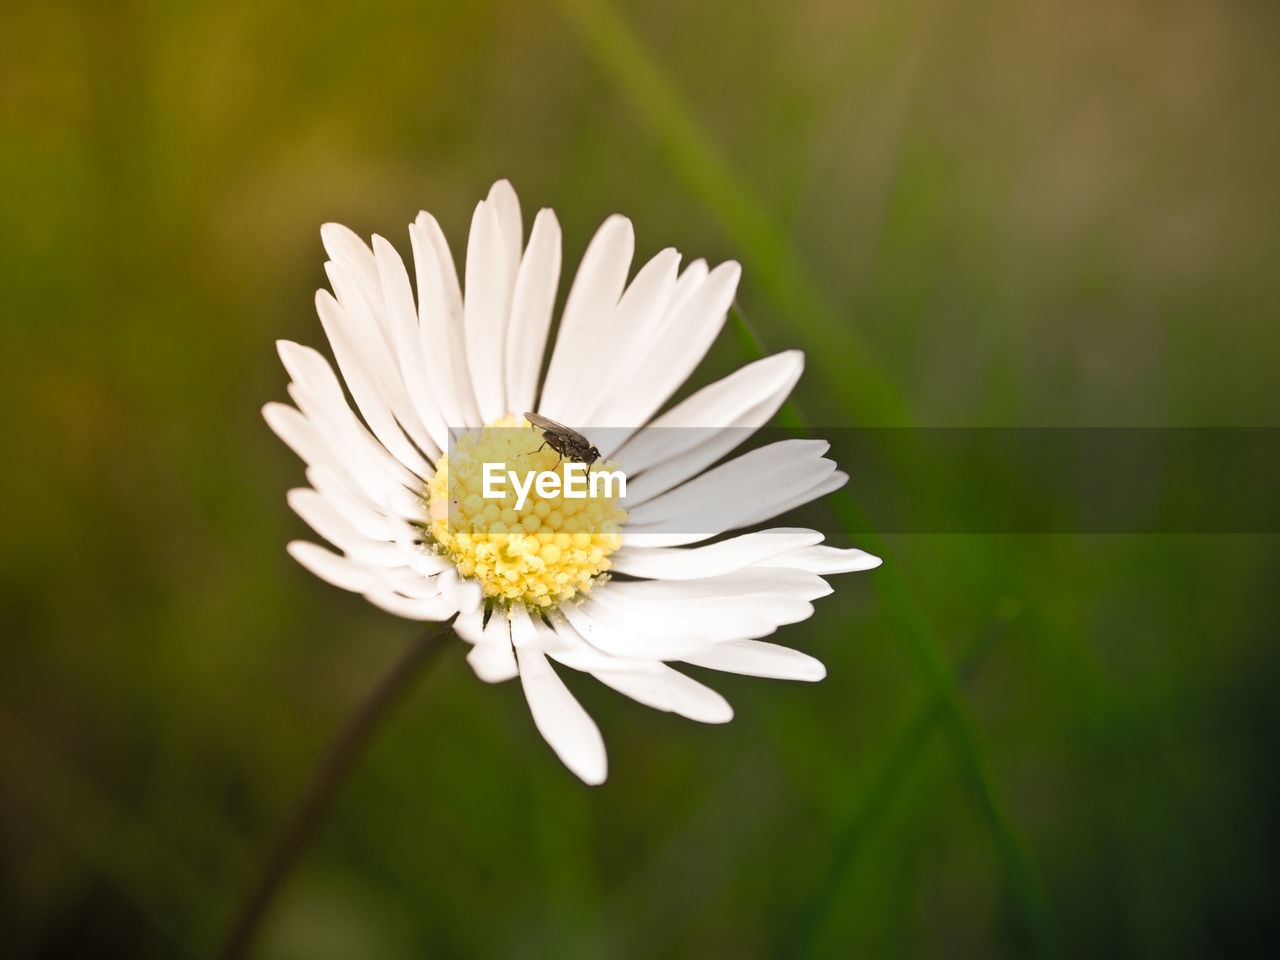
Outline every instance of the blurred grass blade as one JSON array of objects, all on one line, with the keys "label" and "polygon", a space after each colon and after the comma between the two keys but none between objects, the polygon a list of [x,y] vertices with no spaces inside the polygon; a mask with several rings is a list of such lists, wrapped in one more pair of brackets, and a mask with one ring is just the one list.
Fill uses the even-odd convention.
[{"label": "blurred grass blade", "polygon": [[909,418],[905,402],[890,380],[877,368],[867,349],[808,269],[794,256],[773,219],[748,186],[731,169],[694,118],[683,98],[607,0],[559,0],[560,5],[599,65],[614,81],[669,155],[674,168],[692,194],[712,212],[733,244],[742,251],[749,277],[808,342],[813,367],[827,388],[859,422],[888,426],[906,425]]},{"label": "blurred grass blade", "polygon": [[[819,941],[825,921],[838,906],[840,893],[856,871],[865,843],[878,822],[888,813],[904,788],[924,749],[944,715],[944,699],[934,692],[919,707],[885,758],[866,779],[864,787],[851,805],[849,818],[836,837],[824,876],[814,883],[792,922],[782,929],[783,938],[778,945],[778,952],[799,956],[809,955]],[[962,678],[973,674],[1008,621],[1001,619],[975,642],[963,658],[958,669]]]},{"label": "blurred grass blade", "polygon": [[[939,643],[929,623],[913,599],[899,568],[888,561],[871,578],[894,632],[905,642],[933,697],[937,699],[954,747],[986,821],[991,829],[1022,928],[1040,955],[1057,956],[1060,952],[1047,904],[1036,875],[998,797],[975,724],[962,700],[954,673],[946,663]],[[871,528],[867,518],[846,486],[831,495],[831,504],[845,530],[858,538],[860,547],[884,557],[886,544]],[[731,318],[737,337],[753,360],[764,355],[765,349],[739,309],[732,309]],[[789,400],[778,414],[782,422],[805,433],[807,421],[797,404]]]},{"label": "blurred grass blade", "polygon": [[900,735],[892,750],[870,776],[851,807],[852,812],[845,826],[834,843],[829,870],[825,878],[814,886],[811,897],[807,898],[795,921],[783,930],[784,938],[779,945],[790,956],[808,956],[820,941],[825,921],[839,905],[841,891],[855,870],[864,846],[863,842],[897,799],[943,714],[943,704],[940,697],[932,696],[923,704]]}]

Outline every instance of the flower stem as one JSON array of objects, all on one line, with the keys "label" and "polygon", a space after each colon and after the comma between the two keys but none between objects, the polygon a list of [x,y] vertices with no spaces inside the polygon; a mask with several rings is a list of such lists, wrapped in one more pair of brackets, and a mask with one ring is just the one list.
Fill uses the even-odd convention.
[{"label": "flower stem", "polygon": [[325,820],[340,786],[365,751],[382,722],[407,692],[413,680],[444,646],[453,630],[442,627],[427,630],[415,637],[401,657],[394,663],[343,727],[318,765],[285,826],[275,841],[256,882],[241,902],[236,919],[220,956],[226,960],[240,960],[248,955],[263,921],[285,881]]}]

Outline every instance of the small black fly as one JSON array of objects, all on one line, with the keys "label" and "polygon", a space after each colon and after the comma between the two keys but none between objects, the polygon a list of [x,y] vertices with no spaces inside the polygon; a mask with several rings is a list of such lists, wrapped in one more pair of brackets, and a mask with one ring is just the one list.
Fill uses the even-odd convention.
[{"label": "small black fly", "polygon": [[556,452],[560,458],[582,463],[589,467],[601,458],[600,451],[581,434],[571,428],[536,413],[526,412],[523,416],[529,423],[543,431],[543,444],[538,449],[547,446]]}]

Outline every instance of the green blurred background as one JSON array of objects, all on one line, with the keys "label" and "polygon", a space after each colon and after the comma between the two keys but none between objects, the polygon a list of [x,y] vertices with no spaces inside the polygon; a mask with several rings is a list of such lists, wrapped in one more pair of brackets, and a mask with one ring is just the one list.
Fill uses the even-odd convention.
[{"label": "green blurred background", "polygon": [[[526,209],[556,208],[571,265],[607,213],[632,215],[642,258],[664,247],[745,264],[740,300],[768,351],[800,346],[811,360],[797,397],[811,424],[1273,426],[1280,341],[1280,141],[1276,7],[1248,2],[795,2],[784,4],[558,3],[53,2],[10,5],[0,37],[0,253],[4,282],[3,640],[0,661],[0,932],[10,957],[211,956],[265,849],[329,738],[405,645],[414,628],[310,577],[283,553],[286,540],[308,533],[283,503],[303,468],[261,422],[260,405],[286,396],[273,340],[323,341],[311,294],[324,283],[318,225],[333,219],[408,248],[406,226],[420,207],[433,211],[460,252],[472,208],[498,176],[512,178]],[[610,781],[589,790],[562,768],[535,731],[517,684],[481,685],[454,645],[381,732],[268,922],[259,955],[282,958],[469,956],[1262,956],[1277,937],[1279,552],[1274,536],[887,536],[882,571],[837,579],[837,592],[780,639],[823,658],[830,677],[814,686],[710,675],[738,710],[728,727],[701,727],[568,677],[605,732]],[[726,333],[698,377],[738,366],[749,354]],[[981,498],[970,477],[938,475],[924,485]]]}]

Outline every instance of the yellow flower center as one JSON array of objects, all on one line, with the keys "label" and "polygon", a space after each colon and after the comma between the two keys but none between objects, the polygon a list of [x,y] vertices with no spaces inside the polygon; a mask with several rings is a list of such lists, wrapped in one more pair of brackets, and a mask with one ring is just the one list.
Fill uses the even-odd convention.
[{"label": "yellow flower center", "polygon": [[[608,491],[602,482],[596,496],[566,497],[564,487],[554,496],[541,496],[531,485],[522,504],[507,471],[516,471],[523,485],[529,472],[559,471],[559,456],[543,443],[543,432],[508,414],[475,433],[462,434],[449,454],[441,457],[426,492],[430,514],[428,538],[440,552],[450,559],[461,574],[479,581],[486,597],[500,604],[520,603],[537,608],[549,607],[586,592],[610,567],[609,557],[622,543],[620,528],[628,514],[617,505],[617,486]],[[499,465],[503,483],[492,485],[503,494],[498,498],[485,498],[485,463]],[[618,469],[614,463],[597,463],[589,473]]]}]

